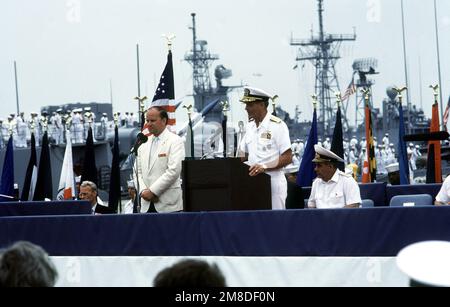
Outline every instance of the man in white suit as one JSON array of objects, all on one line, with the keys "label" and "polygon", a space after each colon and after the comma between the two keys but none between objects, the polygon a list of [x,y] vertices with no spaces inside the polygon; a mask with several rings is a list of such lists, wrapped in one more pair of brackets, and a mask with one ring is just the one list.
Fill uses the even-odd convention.
[{"label": "man in white suit", "polygon": [[183,210],[182,192],[180,179],[181,169],[181,163],[185,156],[185,150],[183,141],[179,136],[169,131],[167,127],[168,117],[168,113],[163,109],[159,107],[150,107],[146,114],[146,119],[151,135],[148,139],[138,150],[137,162],[139,185],[139,194],[141,198],[141,212],[175,212]]}]

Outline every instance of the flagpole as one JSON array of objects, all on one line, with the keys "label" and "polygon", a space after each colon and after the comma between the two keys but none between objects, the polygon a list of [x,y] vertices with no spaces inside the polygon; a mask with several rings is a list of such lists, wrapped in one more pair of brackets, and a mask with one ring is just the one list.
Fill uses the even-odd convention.
[{"label": "flagpole", "polygon": [[16,99],[17,115],[17,117],[20,113],[19,102],[18,83],[17,72],[16,61],[14,61],[14,67],[15,79],[15,83]]},{"label": "flagpole", "polygon": [[441,121],[443,124],[443,102],[442,97],[443,99],[442,90],[442,77],[441,73],[440,56],[440,52],[439,33],[438,29],[437,12],[437,5],[436,0],[434,0],[434,5],[435,25],[436,46],[437,58],[438,71],[439,83],[439,87],[440,101],[439,99],[441,116],[442,121]]},{"label": "flagpole", "polygon": [[[137,79],[138,97],[142,96],[141,95],[140,82],[140,66],[139,49],[139,44],[136,44],[136,48],[137,66]],[[139,115],[140,108],[138,104],[138,113]],[[141,124],[142,126],[142,123]]]},{"label": "flagpole", "polygon": [[[403,0],[401,0],[401,7],[402,23],[403,43],[404,64],[404,68],[405,76],[406,87],[409,88],[408,72],[407,63],[406,39],[405,27],[404,6]],[[410,125],[411,121],[410,112],[411,108],[410,107],[410,98],[409,91],[407,91],[406,96],[407,100],[408,118],[408,132],[410,132]]]}]

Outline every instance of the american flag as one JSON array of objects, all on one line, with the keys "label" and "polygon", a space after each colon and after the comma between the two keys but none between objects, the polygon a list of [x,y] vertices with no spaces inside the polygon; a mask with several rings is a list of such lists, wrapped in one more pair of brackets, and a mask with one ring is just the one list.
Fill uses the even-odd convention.
[{"label": "american flag", "polygon": [[353,77],[350,83],[341,99],[343,100],[341,101],[345,101],[349,99],[349,97],[356,93],[356,89],[357,91],[354,81],[354,77]]},{"label": "american flag", "polygon": [[[167,111],[169,116],[169,120],[167,124],[170,131],[174,132],[176,131],[175,127],[176,123],[175,114],[176,106],[174,90],[174,81],[172,59],[172,54],[170,50],[169,50],[167,58],[167,63],[163,72],[151,103],[148,107],[158,106],[162,107]],[[147,135],[148,133],[148,128],[145,124],[143,128],[143,133]]]},{"label": "american flag", "polygon": [[449,118],[450,112],[450,96],[448,102],[448,103],[446,108],[444,112],[443,119],[443,125],[446,131],[447,131],[447,123]]}]

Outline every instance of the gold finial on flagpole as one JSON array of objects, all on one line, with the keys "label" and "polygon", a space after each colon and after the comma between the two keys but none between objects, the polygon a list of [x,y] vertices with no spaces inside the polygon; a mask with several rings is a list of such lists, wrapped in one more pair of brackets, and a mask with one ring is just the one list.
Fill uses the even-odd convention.
[{"label": "gold finial on flagpole", "polygon": [[336,91],[335,94],[336,98],[336,102],[339,108],[339,105],[340,107],[342,101],[342,97],[341,93]]},{"label": "gold finial on flagpole", "polygon": [[311,95],[311,97],[313,101],[313,106],[315,110],[317,108],[318,100],[318,96],[316,94],[312,94],[314,95]]},{"label": "gold finial on flagpole", "polygon": [[364,99],[367,104],[369,104],[369,102],[371,94],[370,88],[365,87],[361,89],[361,91],[364,95]]},{"label": "gold finial on flagpole", "polygon": [[280,97],[277,95],[275,95],[269,99],[273,100],[272,101],[273,112],[276,113],[276,100]]},{"label": "gold finial on flagpole", "polygon": [[226,116],[228,111],[229,111],[229,105],[228,101],[221,101],[220,103],[222,106],[222,111],[225,116]]},{"label": "gold finial on flagpole", "polygon": [[192,104],[190,104],[186,106],[185,104],[183,107],[184,108],[188,111],[187,112],[189,120],[191,120],[192,108],[193,108]]},{"label": "gold finial on flagpole", "polygon": [[407,90],[407,87],[405,86],[401,88],[395,87],[394,89],[398,94],[399,104],[402,104],[403,99],[403,95],[402,93]]},{"label": "gold finial on flagpole", "polygon": [[113,118],[115,126],[118,126],[119,118],[119,116],[117,112],[113,114]]},{"label": "gold finial on flagpole", "polygon": [[430,85],[429,87],[433,90],[433,94],[435,99],[435,102],[438,102],[439,92],[439,84],[435,84],[437,85]]},{"label": "gold finial on flagpole", "polygon": [[168,50],[171,51],[173,43],[173,41],[176,37],[177,36],[171,33],[168,34],[163,34],[162,37],[166,38],[167,42]]}]

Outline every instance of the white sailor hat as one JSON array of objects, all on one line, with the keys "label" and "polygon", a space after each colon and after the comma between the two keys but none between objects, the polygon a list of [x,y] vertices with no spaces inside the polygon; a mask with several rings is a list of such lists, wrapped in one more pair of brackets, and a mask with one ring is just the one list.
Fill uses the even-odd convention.
[{"label": "white sailor hat", "polygon": [[76,176],[75,178],[75,182],[78,183],[82,182],[81,181],[81,176]]},{"label": "white sailor hat", "polygon": [[333,152],[329,150],[328,150],[323,147],[319,145],[314,145],[314,147],[316,154],[314,160],[311,161],[315,163],[334,162],[344,162],[344,160]]},{"label": "white sailor hat", "polygon": [[398,254],[396,260],[398,268],[404,273],[409,276],[412,282],[412,285],[450,287],[450,242],[444,241],[424,241],[422,242],[414,243],[402,249]]},{"label": "white sailor hat", "polygon": [[63,110],[64,109],[60,108],[55,111],[59,113],[63,112]]},{"label": "white sailor hat", "polygon": [[0,122],[3,122],[5,120],[2,118],[0,118]]},{"label": "white sailor hat", "polygon": [[91,107],[84,107],[84,111],[91,111]]},{"label": "white sailor hat", "polygon": [[244,95],[240,100],[241,102],[246,103],[251,103],[261,101],[267,102],[272,96],[263,90],[251,87],[245,87],[244,90]]},{"label": "white sailor hat", "polygon": [[102,113],[103,116],[107,116],[107,113]]},{"label": "white sailor hat", "polygon": [[297,173],[299,169],[299,165],[296,165],[292,164],[287,166],[284,168],[284,173],[286,174],[290,174]]},{"label": "white sailor hat", "polygon": [[36,112],[32,112],[29,114],[34,115],[38,115],[38,113]]},{"label": "white sailor hat", "polygon": [[389,173],[393,173],[399,171],[399,163],[393,163],[386,166],[386,171]]},{"label": "white sailor hat", "polygon": [[128,180],[127,183],[127,187],[130,188],[135,188],[134,180]]}]

